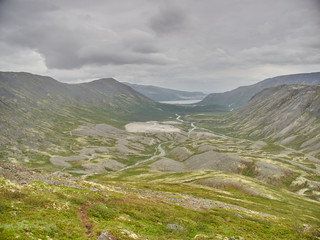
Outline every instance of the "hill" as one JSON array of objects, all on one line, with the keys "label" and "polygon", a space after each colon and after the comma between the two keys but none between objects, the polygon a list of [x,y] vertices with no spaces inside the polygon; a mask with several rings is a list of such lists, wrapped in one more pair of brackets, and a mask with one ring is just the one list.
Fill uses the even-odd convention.
[{"label": "hill", "polygon": [[319,156],[320,136],[320,86],[296,85],[281,85],[283,86],[272,87],[264,90],[253,97],[246,106],[242,108],[236,113],[230,117],[230,125],[238,132],[253,138],[262,137],[285,145],[292,146],[303,151],[312,153]]},{"label": "hill", "polygon": [[209,127],[215,125],[216,129],[235,136],[240,136],[245,138],[258,139],[262,139],[269,142],[286,146],[320,157],[320,153],[319,149],[320,143],[320,85],[313,86],[307,85],[282,85],[265,89],[253,96],[247,104],[238,110],[227,115],[217,120],[209,120],[204,124]]},{"label": "hill", "polygon": [[229,106],[229,109],[236,109],[244,105],[257,93],[268,87],[277,86],[287,84],[285,85],[298,84],[304,84],[315,85],[320,84],[320,75],[319,71],[314,73],[305,73],[289,75],[279,76],[273,78],[269,78],[255,84],[247,86],[243,86],[233,90],[227,92],[221,93],[214,93],[210,94],[197,104],[200,105],[207,105],[216,104],[220,105]]},{"label": "hill", "polygon": [[189,100],[197,100],[202,99],[207,95],[201,92],[194,92],[182,91],[170,89],[159,87],[148,85],[141,85],[129,83],[123,83],[129,86],[138,92],[156,101],[168,101]]},{"label": "hill", "polygon": [[72,141],[72,136],[68,133],[81,125],[105,123],[120,127],[126,123],[131,121],[154,120],[168,117],[169,113],[164,111],[159,104],[142,95],[131,88],[110,78],[102,79],[87,83],[75,84],[68,84],[59,82],[49,77],[45,77],[28,73],[0,72],[0,156],[3,158],[9,154],[12,157],[17,157],[22,155],[26,157],[33,148],[35,153],[41,149],[64,149],[67,145],[69,149]]}]

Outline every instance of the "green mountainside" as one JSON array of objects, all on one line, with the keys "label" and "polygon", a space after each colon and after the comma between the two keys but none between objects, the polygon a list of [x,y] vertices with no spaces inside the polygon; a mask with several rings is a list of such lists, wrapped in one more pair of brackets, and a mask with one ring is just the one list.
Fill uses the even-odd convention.
[{"label": "green mountainside", "polygon": [[89,83],[75,84],[67,84],[59,82],[49,77],[45,77],[26,73],[14,73],[0,72],[0,113],[1,117],[0,122],[0,156],[15,157],[15,155],[25,155],[24,151],[28,152],[48,148],[54,149],[65,148],[71,144],[73,140],[69,132],[84,124],[91,124],[108,123],[120,127],[129,121],[142,120],[147,120],[164,119],[170,114],[163,110],[159,104],[147,98],[133,90],[129,87],[120,83],[113,79],[103,79],[94,81]]},{"label": "green mountainside", "polygon": [[305,73],[289,75],[279,76],[273,78],[269,78],[255,84],[247,86],[243,86],[233,90],[227,92],[221,93],[214,93],[210,94],[197,104],[200,105],[208,105],[215,104],[227,106],[231,109],[236,109],[244,105],[257,93],[261,91],[266,88],[272,87],[273,86],[297,84],[304,84],[315,85],[320,84],[320,75],[319,71],[314,73]]}]

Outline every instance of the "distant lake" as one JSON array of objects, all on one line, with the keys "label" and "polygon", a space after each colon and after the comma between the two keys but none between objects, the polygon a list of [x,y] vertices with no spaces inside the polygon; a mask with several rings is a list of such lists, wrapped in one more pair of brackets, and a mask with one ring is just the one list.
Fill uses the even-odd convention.
[{"label": "distant lake", "polygon": [[202,99],[194,100],[193,98],[192,100],[188,99],[190,100],[185,100],[169,101],[160,101],[161,103],[172,104],[192,104],[200,102]]}]

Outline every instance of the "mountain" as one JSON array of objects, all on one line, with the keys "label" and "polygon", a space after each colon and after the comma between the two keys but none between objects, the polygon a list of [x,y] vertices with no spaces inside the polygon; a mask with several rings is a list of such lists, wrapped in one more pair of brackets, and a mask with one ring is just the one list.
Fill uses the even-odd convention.
[{"label": "mountain", "polygon": [[[111,106],[113,102],[121,99],[124,95],[130,98],[130,105],[143,101],[150,104],[152,101],[125,85],[111,78],[105,78],[87,83],[75,84],[68,84],[57,81],[50,77],[45,77],[28,73],[0,72],[1,96],[3,101],[13,101],[21,103],[23,102],[28,103],[34,103],[44,99],[48,101],[60,101],[74,103],[95,103],[102,102]],[[135,101],[132,102],[133,98]]]},{"label": "mountain", "polygon": [[58,148],[64,147],[70,143],[70,137],[67,133],[80,125],[106,123],[121,127],[127,122],[134,121],[154,120],[168,117],[169,113],[161,109],[161,105],[135,91],[130,87],[110,78],[101,79],[87,83],[73,84],[60,83],[52,78],[26,73],[0,72],[0,157],[4,154],[13,152],[19,155],[23,154],[25,149],[36,149],[49,147]]},{"label": "mountain", "polygon": [[233,90],[227,92],[221,93],[214,93],[210,94],[197,104],[200,105],[208,105],[215,104],[229,106],[230,109],[235,109],[240,107],[246,104],[250,100],[252,96],[264,89],[269,87],[281,85],[300,84],[304,84],[315,85],[320,84],[320,72],[316,72],[314,73],[305,73],[289,75],[279,76],[273,78],[269,78],[255,84],[247,86],[243,86]]},{"label": "mountain", "polygon": [[263,139],[267,141],[287,146],[310,153],[316,156],[320,157],[320,85],[311,86],[309,85],[282,85],[265,89],[253,96],[251,100],[244,106],[230,115],[220,124],[226,127],[227,131],[232,132],[237,135],[244,136],[256,139]]},{"label": "mountain", "polygon": [[192,92],[175,90],[159,87],[148,85],[141,85],[129,83],[123,83],[129,86],[138,92],[156,101],[168,101],[189,100],[196,100],[203,99],[206,95],[205,93],[199,92]]}]

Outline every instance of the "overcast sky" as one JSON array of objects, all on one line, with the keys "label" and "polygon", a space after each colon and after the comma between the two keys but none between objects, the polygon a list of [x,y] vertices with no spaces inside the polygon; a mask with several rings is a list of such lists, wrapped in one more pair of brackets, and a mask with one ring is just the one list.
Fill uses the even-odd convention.
[{"label": "overcast sky", "polygon": [[69,83],[86,81],[107,77],[113,77],[120,81],[126,81],[139,84],[147,84],[183,90],[214,92],[221,92],[243,85],[251,84],[269,77],[286,74],[320,71],[320,0],[106,0],[0,0],[0,71],[22,71],[51,76],[60,81]]}]

